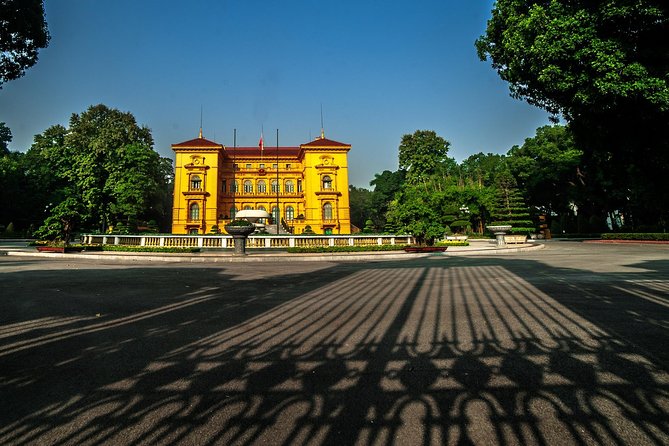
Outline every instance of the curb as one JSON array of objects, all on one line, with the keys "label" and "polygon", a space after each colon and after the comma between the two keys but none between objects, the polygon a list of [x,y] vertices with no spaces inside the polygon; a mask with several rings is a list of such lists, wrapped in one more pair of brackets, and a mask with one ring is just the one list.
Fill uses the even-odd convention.
[{"label": "curb", "polygon": [[503,255],[546,248],[544,244],[533,244],[509,248],[481,248],[454,250],[448,250],[442,253],[378,253],[371,255],[367,253],[353,253],[345,254],[341,253],[295,254],[254,254],[243,256],[206,254],[202,255],[194,254],[172,254],[154,255],[150,254],[140,255],[134,253],[128,254],[119,252],[102,254],[92,253],[44,253],[21,251],[5,251],[2,255],[45,258],[65,260],[81,259],[86,260],[101,260],[133,263],[146,262],[203,263],[249,263],[296,262],[324,261],[328,262],[364,262],[409,260],[423,258],[437,258],[453,256],[484,255]]}]

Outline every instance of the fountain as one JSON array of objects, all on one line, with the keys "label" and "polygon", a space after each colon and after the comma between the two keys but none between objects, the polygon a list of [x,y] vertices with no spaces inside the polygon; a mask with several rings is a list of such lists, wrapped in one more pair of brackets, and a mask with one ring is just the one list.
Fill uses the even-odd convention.
[{"label": "fountain", "polygon": [[234,241],[234,251],[235,255],[246,255],[246,243],[248,236],[257,230],[264,228],[264,224],[257,222],[262,218],[269,218],[270,214],[265,211],[259,210],[243,210],[236,213],[235,220],[224,226],[226,232],[232,236]]},{"label": "fountain", "polygon": [[496,240],[496,245],[499,247],[507,246],[504,239],[505,234],[513,227],[510,225],[490,225],[486,228],[495,234]]}]

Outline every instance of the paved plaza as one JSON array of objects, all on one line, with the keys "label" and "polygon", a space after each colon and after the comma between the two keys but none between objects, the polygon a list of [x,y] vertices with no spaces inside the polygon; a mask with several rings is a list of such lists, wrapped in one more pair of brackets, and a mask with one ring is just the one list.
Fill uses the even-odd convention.
[{"label": "paved plaza", "polygon": [[0,256],[0,445],[190,444],[195,445],[287,445],[291,444],[430,445],[594,444],[669,445],[669,246],[551,242],[543,249],[525,252],[414,258],[359,262],[293,261],[231,263],[121,262],[105,258]]}]

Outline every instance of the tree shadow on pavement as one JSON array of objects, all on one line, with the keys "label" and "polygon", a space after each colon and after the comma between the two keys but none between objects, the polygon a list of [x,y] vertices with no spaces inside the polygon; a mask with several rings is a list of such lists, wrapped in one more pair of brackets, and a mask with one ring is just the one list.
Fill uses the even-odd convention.
[{"label": "tree shadow on pavement", "polygon": [[[447,258],[365,264],[347,264],[283,275],[254,270],[251,265],[228,268],[142,268],[77,271],[74,279],[67,271],[7,273],[10,287],[25,287],[0,304],[0,374],[0,444],[24,444],[646,444],[669,443],[669,367],[667,362],[669,266],[663,263],[639,265],[639,271],[591,278],[581,272],[514,258]],[[79,285],[103,283],[86,290],[73,291],[72,281]]]}]

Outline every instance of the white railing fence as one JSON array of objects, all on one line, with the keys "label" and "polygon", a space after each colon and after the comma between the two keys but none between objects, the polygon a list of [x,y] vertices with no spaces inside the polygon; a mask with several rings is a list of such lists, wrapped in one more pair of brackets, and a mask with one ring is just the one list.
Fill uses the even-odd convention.
[{"label": "white railing fence", "polygon": [[[414,243],[414,238],[409,235],[290,235],[255,236],[251,235],[247,241],[247,248],[273,248],[306,247],[362,246],[403,245]],[[81,236],[83,244],[136,246],[157,247],[181,247],[218,248],[232,248],[234,244],[231,236],[226,235],[99,235],[85,234]]]}]

